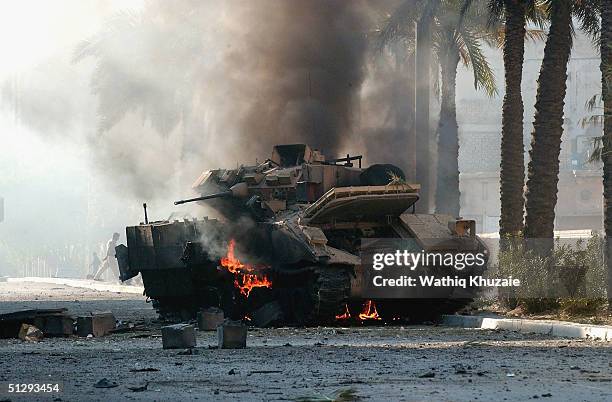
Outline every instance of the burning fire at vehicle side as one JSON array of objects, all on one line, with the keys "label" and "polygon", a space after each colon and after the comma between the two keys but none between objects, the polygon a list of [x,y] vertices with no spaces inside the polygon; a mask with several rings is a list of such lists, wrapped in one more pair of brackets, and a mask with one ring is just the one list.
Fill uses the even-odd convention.
[{"label": "burning fire at vehicle side", "polygon": [[375,303],[371,300],[367,300],[364,304],[362,311],[359,315],[359,319],[363,321],[366,320],[381,320],[381,318],[378,313],[376,307]]},{"label": "burning fire at vehicle side", "polygon": [[[356,318],[360,321],[373,320],[379,320],[383,319],[379,315],[375,303],[371,300],[367,300],[363,305],[362,310]],[[351,314],[347,304],[345,304],[345,308],[343,313],[335,316],[336,321],[346,321],[351,319]]]},{"label": "burning fire at vehicle side", "polygon": [[343,320],[347,320],[351,318],[351,315],[347,305],[345,303],[345,309],[344,313],[340,314],[335,316],[335,319],[338,320],[342,321]]},{"label": "burning fire at vehicle side", "polygon": [[231,239],[228,245],[228,250],[226,256],[221,258],[220,265],[225,268],[230,272],[235,275],[234,286],[246,297],[248,297],[253,288],[261,287],[272,288],[272,282],[264,275],[256,272],[266,267],[264,266],[255,266],[250,264],[242,263],[235,255],[235,240]]}]

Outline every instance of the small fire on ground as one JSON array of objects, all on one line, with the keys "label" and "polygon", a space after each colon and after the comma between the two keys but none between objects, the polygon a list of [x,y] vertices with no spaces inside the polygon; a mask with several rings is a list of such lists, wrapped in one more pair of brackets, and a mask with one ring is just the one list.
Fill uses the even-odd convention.
[{"label": "small fire on ground", "polygon": [[359,319],[362,320],[381,320],[381,318],[378,313],[376,307],[375,303],[371,300],[368,300],[364,303],[362,311],[359,315]]},{"label": "small fire on ground", "polygon": [[[375,303],[371,300],[367,300],[364,304],[361,312],[358,316],[359,320],[363,321],[368,320],[382,320],[378,313],[376,307]],[[335,319],[341,321],[346,320],[350,320],[351,316],[348,306],[345,303],[345,308],[343,313],[336,315]]]},{"label": "small fire on ground", "polygon": [[335,319],[336,318],[338,320],[347,320],[351,318],[350,311],[349,313],[348,305],[345,304],[345,312],[342,314],[336,315]]},{"label": "small fire on ground", "polygon": [[220,262],[221,266],[225,268],[235,276],[234,285],[244,296],[248,297],[252,289],[258,287],[272,288],[272,282],[264,275],[256,272],[263,267],[257,267],[250,264],[242,263],[235,255],[235,240],[231,239],[228,245],[228,250],[226,256],[221,258]]}]

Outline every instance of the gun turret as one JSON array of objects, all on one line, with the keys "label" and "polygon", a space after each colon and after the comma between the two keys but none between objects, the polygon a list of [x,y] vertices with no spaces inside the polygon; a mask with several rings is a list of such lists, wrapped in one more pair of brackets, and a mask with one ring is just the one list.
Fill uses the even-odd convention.
[{"label": "gun turret", "polygon": [[215,198],[234,197],[246,197],[248,194],[248,187],[246,183],[242,182],[234,185],[227,191],[205,195],[203,196],[187,199],[176,201],[175,200],[174,205],[178,205],[193,202],[211,199]]}]

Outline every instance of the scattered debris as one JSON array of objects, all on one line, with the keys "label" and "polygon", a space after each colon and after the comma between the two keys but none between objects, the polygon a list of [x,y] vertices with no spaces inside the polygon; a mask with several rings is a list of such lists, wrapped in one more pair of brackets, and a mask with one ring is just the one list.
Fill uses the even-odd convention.
[{"label": "scattered debris", "polygon": [[196,355],[198,354],[198,351],[192,348],[188,348],[190,349],[186,349],[176,354],[179,356]]},{"label": "scattered debris", "polygon": [[149,382],[146,382],[145,384],[137,386],[127,386],[127,387],[130,391],[137,392],[142,392],[147,390]]},{"label": "scattered debris", "polygon": [[235,375],[237,374],[237,370],[233,368],[228,372],[228,375]]},{"label": "scattered debris", "polygon": [[52,314],[36,317],[34,320],[34,325],[42,330],[42,331],[46,336],[55,337],[64,337],[72,335],[74,331],[74,319],[63,312],[58,314]]},{"label": "scattered debris", "polygon": [[224,320],[224,315],[223,310],[215,307],[211,307],[202,311],[198,312],[197,316],[198,328],[201,331],[212,331],[216,330],[218,326],[222,324]]},{"label": "scattered debris", "polygon": [[118,386],[119,385],[115,382],[114,381],[110,381],[106,378],[102,378],[102,379],[96,382],[93,386],[96,388],[113,388]]},{"label": "scattered debris", "polygon": [[308,396],[296,398],[295,401],[304,402],[350,402],[357,401],[361,399],[357,393],[354,389],[341,389],[336,391],[329,395],[316,394],[312,396]]},{"label": "scattered debris", "polygon": [[116,328],[116,321],[114,315],[110,312],[94,312],[88,316],[81,316],[77,318],[77,334],[82,337],[86,337],[90,334],[97,338],[108,334]]},{"label": "scattered debris", "polygon": [[114,334],[117,333],[123,333],[137,331],[150,331],[145,326],[144,322],[137,323],[118,321],[114,329],[110,330],[109,332]]},{"label": "scattered debris", "polygon": [[240,321],[225,320],[223,324],[217,327],[218,343],[220,349],[230,349],[245,348],[246,346],[247,326]]},{"label": "scattered debris", "polygon": [[153,334],[147,333],[145,334],[138,334],[130,337],[131,339],[150,338],[159,338],[162,336],[159,334]]},{"label": "scattered debris", "polygon": [[4,314],[0,314],[0,339],[13,338],[18,338],[22,324],[27,324],[37,326],[46,336],[64,336],[72,334],[73,330],[73,319],[67,315],[65,307],[58,309],[37,309],[23,310]]},{"label": "scattered debris", "polygon": [[247,376],[250,376],[254,374],[270,374],[277,373],[281,373],[284,371],[278,370],[256,370],[248,373]]},{"label": "scattered debris", "polygon": [[610,377],[591,376],[590,376],[586,378],[586,379],[591,382],[612,382],[612,378]]},{"label": "scattered debris", "polygon": [[27,324],[22,324],[18,336],[18,338],[24,341],[36,342],[41,340],[44,336],[42,331],[33,325]]},{"label": "scattered debris", "polygon": [[131,372],[156,372],[160,371],[160,369],[149,367],[145,368],[140,368],[132,369],[128,370]]},{"label": "scattered debris", "polygon": [[161,328],[162,336],[163,349],[190,349],[196,346],[196,338],[194,326],[189,324],[175,324],[173,325],[165,326]]},{"label": "scattered debris", "polygon": [[468,370],[472,369],[471,368],[469,365],[467,368],[465,367],[460,363],[453,365],[453,367],[455,370],[455,374],[468,374]]},{"label": "scattered debris", "polygon": [[550,393],[546,393],[541,395],[543,397],[552,397],[552,394]]}]

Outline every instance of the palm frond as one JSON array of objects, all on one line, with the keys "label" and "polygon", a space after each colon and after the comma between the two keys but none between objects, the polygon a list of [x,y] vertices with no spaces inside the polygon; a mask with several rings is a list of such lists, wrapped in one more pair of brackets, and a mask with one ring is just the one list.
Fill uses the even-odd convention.
[{"label": "palm frond", "polygon": [[505,0],[489,0],[488,4],[489,16],[488,26],[491,27],[503,20],[504,16],[505,6]]},{"label": "palm frond", "polygon": [[482,50],[481,44],[476,34],[470,30],[462,29],[456,37],[459,50],[464,64],[472,69],[474,78],[474,85],[476,89],[484,89],[488,96],[496,96],[498,93],[494,73]]},{"label": "palm frond", "polygon": [[77,63],[88,57],[99,57],[104,51],[104,43],[110,39],[123,33],[128,32],[141,22],[141,14],[131,10],[125,10],[116,13],[110,18],[99,33],[83,40],[75,46],[72,58],[72,63]]},{"label": "palm frond", "polygon": [[[595,127],[603,127],[604,121],[604,114],[592,114],[581,119],[580,122],[582,128]],[[601,94],[595,94],[586,102],[585,107],[587,111],[592,113],[597,110],[603,110],[603,100]]]},{"label": "palm frond", "polygon": [[603,136],[598,137],[594,137],[592,141],[592,151],[587,161],[590,163],[594,163],[605,160],[603,159],[612,156],[612,151],[604,151],[612,149],[612,138]]},{"label": "palm frond", "polygon": [[413,31],[409,27],[414,25],[420,16],[420,14],[415,6],[415,2],[410,0],[406,0],[398,6],[398,8],[386,17],[381,26],[377,31],[376,40],[376,46],[380,52],[381,51],[392,43],[398,41],[407,37],[407,33]]},{"label": "palm frond", "polygon": [[530,40],[534,42],[545,42],[547,37],[547,34],[545,30],[537,29],[527,29],[525,32],[525,36],[527,40]]},{"label": "palm frond", "polygon": [[573,1],[572,8],[573,15],[579,20],[580,29],[588,35],[599,50],[600,46],[600,22],[601,0],[581,0],[579,1]]},{"label": "palm frond", "polygon": [[541,30],[545,30],[547,24],[549,20],[549,6],[545,0],[531,0],[526,2],[526,16],[527,22],[534,25]]},{"label": "palm frond", "polygon": [[585,106],[587,110],[587,111],[591,112],[597,108],[603,101],[602,96],[601,94],[595,94],[586,102]]}]

